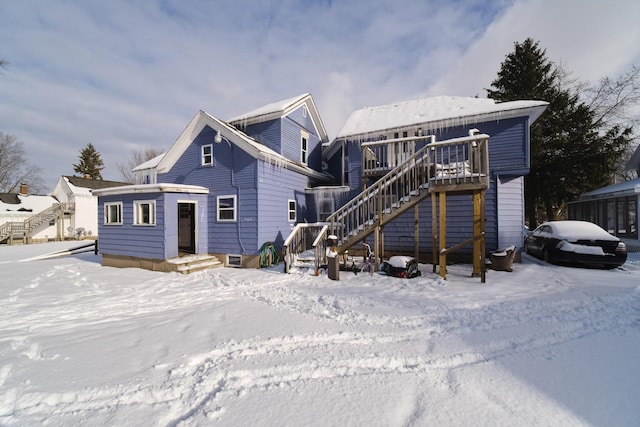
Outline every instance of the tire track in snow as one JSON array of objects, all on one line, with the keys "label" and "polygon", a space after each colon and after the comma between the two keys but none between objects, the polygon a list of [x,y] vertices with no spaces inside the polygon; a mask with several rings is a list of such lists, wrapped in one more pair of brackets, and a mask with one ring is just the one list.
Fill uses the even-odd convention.
[{"label": "tire track in snow", "polygon": [[[466,347],[460,341],[462,336],[472,333],[488,333],[507,325],[486,310],[479,318],[487,317],[483,325],[463,324],[479,319],[471,314],[441,332],[451,334],[450,346],[442,343],[430,347],[432,332],[421,328],[393,333],[340,333],[308,334],[225,342],[212,351],[192,357],[185,363],[174,366],[157,365],[152,373],[160,379],[155,383],[143,380],[143,387],[134,380],[116,386],[44,395],[7,393],[15,398],[12,411],[32,415],[72,415],[80,411],[105,411],[120,405],[150,405],[163,408],[160,424],[172,426],[195,417],[223,417],[226,403],[252,393],[283,389],[296,390],[312,381],[328,381],[352,377],[390,375],[417,375],[434,370],[444,372],[447,378],[452,378],[447,372],[482,363],[494,363],[499,359],[533,351],[550,350],[567,342],[612,329],[619,329],[622,334],[625,328],[637,326],[638,311],[629,307],[637,304],[637,299],[617,312],[601,311],[603,303],[610,309],[619,297],[610,297],[601,302],[592,300],[593,307],[586,309],[580,301],[561,300],[544,302],[547,312],[560,311],[563,322],[551,321],[544,316],[524,316],[519,319],[520,324],[534,321],[539,326],[527,329],[541,332],[510,335],[516,338],[491,340],[483,344]],[[520,312],[531,303],[508,305],[495,312]],[[600,313],[599,319],[585,321],[595,311]],[[451,315],[462,313],[463,308],[458,307]],[[601,315],[612,315],[609,322]],[[371,348],[376,348],[377,353],[371,354]]]}]

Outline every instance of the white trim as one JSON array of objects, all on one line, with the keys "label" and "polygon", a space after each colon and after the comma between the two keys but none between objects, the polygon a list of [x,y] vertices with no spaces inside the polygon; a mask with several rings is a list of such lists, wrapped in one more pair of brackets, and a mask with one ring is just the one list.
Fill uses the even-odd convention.
[{"label": "white trim", "polygon": [[[219,222],[237,222],[237,195],[221,195],[216,197],[216,220]],[[233,219],[221,219],[220,214],[221,210],[220,209],[220,199],[233,199]],[[225,208],[225,211],[232,211],[228,208]]]},{"label": "white trim", "polygon": [[[156,200],[133,200],[133,225],[136,226],[147,226],[147,227],[156,225]],[[150,205],[149,206],[149,223],[140,222],[140,215],[139,210],[141,206],[146,204]]]},{"label": "white trim", "polygon": [[[175,206],[177,211],[177,218],[179,222],[179,204],[191,204],[195,205],[194,210],[194,250],[197,254],[199,250],[199,221],[198,200],[186,200],[178,199]],[[176,224],[176,239],[180,239],[177,233],[178,229]],[[179,245],[178,240],[175,242]]]},{"label": "white trim", "polygon": [[[242,267],[242,255],[236,254],[229,254],[227,255],[226,266],[231,267],[237,268],[238,267]],[[231,259],[232,258],[238,258],[239,260],[239,264],[238,264],[234,262],[232,264]]]},{"label": "white trim", "polygon": [[301,155],[300,159],[302,164],[306,165],[308,164],[309,150],[309,139],[310,135],[308,131],[301,130],[300,134],[300,147]]},{"label": "white trim", "polygon": [[[201,166],[213,166],[214,163],[213,158],[213,144],[206,144],[201,146]],[[205,149],[207,148],[211,149],[209,154],[205,154]],[[207,163],[206,158],[209,157],[209,161]]]},{"label": "white trim", "polygon": [[92,190],[92,194],[99,196],[103,196],[118,195],[136,193],[163,193],[167,192],[172,193],[182,193],[205,194],[209,194],[209,189],[204,187],[199,186],[179,184],[158,183],[156,184],[149,184],[129,185],[117,187],[113,187],[104,189]]},{"label": "white trim", "polygon": [[[123,201],[117,202],[105,202],[103,205],[103,217],[104,215],[103,221],[104,225],[112,226],[113,225],[123,225]],[[119,219],[119,221],[110,221],[111,216],[108,209],[112,206],[117,207],[116,219]]]},{"label": "white trim", "polygon": [[[289,199],[287,202],[287,218],[289,222],[296,222],[297,218],[297,203],[295,199]],[[294,209],[292,211],[291,207],[291,203],[293,203],[293,205]],[[292,212],[293,214],[293,220],[291,217]]]}]

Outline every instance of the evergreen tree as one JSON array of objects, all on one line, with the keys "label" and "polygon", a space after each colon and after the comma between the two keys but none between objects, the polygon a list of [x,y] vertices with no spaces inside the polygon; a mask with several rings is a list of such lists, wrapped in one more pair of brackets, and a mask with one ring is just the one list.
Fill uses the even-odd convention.
[{"label": "evergreen tree", "polygon": [[102,178],[101,172],[104,168],[104,164],[99,153],[98,153],[93,145],[90,142],[85,148],[81,150],[79,158],[80,160],[78,164],[74,164],[74,171],[82,176],[87,176],[93,179],[101,180]]},{"label": "evergreen tree", "polygon": [[521,44],[516,42],[514,51],[506,56],[496,79],[492,83],[493,89],[487,90],[489,97],[499,101],[508,101],[522,99],[535,99],[547,101],[550,105],[545,112],[531,127],[530,140],[530,173],[525,176],[525,204],[526,216],[530,227],[535,227],[539,221],[556,219],[564,204],[582,193],[607,184],[616,169],[619,160],[631,139],[631,130],[614,126],[608,129],[602,129],[605,124],[588,105],[580,101],[578,91],[563,87],[562,72],[546,58],[546,51],[540,48],[536,42],[529,38]]}]

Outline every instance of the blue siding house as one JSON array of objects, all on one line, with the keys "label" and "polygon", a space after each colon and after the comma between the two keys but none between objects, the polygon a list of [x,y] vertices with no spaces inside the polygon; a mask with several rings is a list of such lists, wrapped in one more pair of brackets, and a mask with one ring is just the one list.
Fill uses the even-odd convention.
[{"label": "blue siding house", "polygon": [[[454,244],[472,236],[474,206],[469,202],[474,184],[486,194],[486,243],[489,250],[510,245],[522,246],[523,204],[523,176],[529,171],[529,128],[548,105],[542,101],[520,101],[497,103],[488,99],[447,97],[429,98],[358,110],[350,116],[336,138],[330,142],[311,94],[304,95],[270,104],[225,122],[205,112],[198,112],[165,155],[136,168],[143,184],[98,192],[100,209],[100,250],[106,260],[117,260],[119,265],[161,262],[190,255],[215,256],[225,265],[260,267],[262,248],[271,243],[279,253],[288,252],[291,239],[302,225],[331,224],[336,233],[348,233],[340,236],[341,249],[346,249],[371,235],[371,222],[384,227],[384,250],[388,253],[429,253],[432,246],[432,199],[425,197],[424,188],[447,184],[452,191],[446,210],[448,241]],[[135,210],[141,200],[153,201],[156,226],[136,224]],[[367,191],[375,195],[377,206],[384,200],[390,203],[385,213],[386,222],[381,221],[382,210],[375,221],[370,217],[375,198],[363,196]],[[457,167],[462,176],[445,182],[443,171]],[[193,221],[195,228],[180,227],[180,215]],[[418,193],[423,194],[413,203],[404,203]],[[186,211],[192,200],[195,211]],[[112,215],[120,215],[117,222],[112,222]]]},{"label": "blue siding house", "polygon": [[99,200],[98,219],[98,227],[100,235],[99,244],[103,265],[122,267],[137,267],[160,271],[179,271],[183,266],[179,263],[170,261],[188,254],[200,254],[208,267],[212,260],[208,255],[208,216],[207,201],[208,189],[203,187],[172,184],[149,184],[106,188],[94,191]]},{"label": "blue siding house", "polygon": [[[160,158],[140,169],[144,174],[144,182],[157,181],[146,184],[152,187],[163,183],[192,188],[206,188],[206,199],[200,200],[198,206],[208,213],[198,218],[198,245],[190,249],[181,247],[181,252],[160,252],[157,248],[135,251],[123,248],[115,249],[118,241],[126,241],[125,235],[134,240],[141,234],[151,234],[151,229],[131,228],[131,218],[124,217],[123,223],[115,226],[103,224],[103,228],[107,231],[106,244],[100,243],[101,252],[109,258],[119,254],[121,265],[124,257],[130,257],[133,263],[138,263],[140,258],[147,260],[162,260],[179,255],[208,254],[215,256],[226,265],[249,267],[259,267],[261,248],[269,243],[278,249],[297,222],[315,221],[315,207],[309,205],[314,199],[308,195],[307,189],[332,183],[331,176],[321,171],[322,145],[329,141],[311,95],[305,94],[300,96],[269,105],[227,122],[201,111],[197,113],[169,150]],[[130,187],[132,194],[126,194],[126,186],[121,194],[99,193],[99,202],[104,211],[114,198],[127,201],[144,185]],[[173,217],[166,220],[164,229],[159,229],[165,242],[174,242],[186,237],[176,232],[176,222]],[[166,214],[165,210],[177,207],[157,202],[156,207],[158,219]],[[151,246],[158,242],[150,235],[138,240],[142,246],[148,238]]]},{"label": "blue siding house", "polygon": [[[487,98],[433,97],[375,107],[363,108],[352,113],[337,136],[325,150],[324,155],[330,171],[344,185],[350,188],[351,198],[373,183],[399,163],[432,142],[464,137],[472,128],[491,137],[488,144],[489,166],[489,183],[485,191],[486,245],[489,251],[513,245],[520,248],[523,244],[524,206],[524,176],[529,172],[529,128],[549,104],[542,101],[518,101],[497,103]],[[425,198],[419,205],[419,217],[416,221],[415,212],[406,212],[384,227],[384,249],[387,254],[415,253],[415,241],[419,243],[419,253],[431,253],[433,232],[431,199]],[[470,201],[470,192],[452,191],[447,204],[447,243],[454,244],[468,240],[473,234],[473,205]],[[341,166],[344,173],[339,173]]]}]

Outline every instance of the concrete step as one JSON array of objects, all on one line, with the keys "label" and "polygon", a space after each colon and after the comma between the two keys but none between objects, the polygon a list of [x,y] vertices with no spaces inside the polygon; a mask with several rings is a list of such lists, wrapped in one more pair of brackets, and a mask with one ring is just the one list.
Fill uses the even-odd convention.
[{"label": "concrete step", "polygon": [[214,268],[224,267],[223,263],[216,257],[212,255],[193,255],[189,256],[176,258],[167,261],[172,265],[176,267],[174,271],[184,274],[187,274],[198,271]]}]

